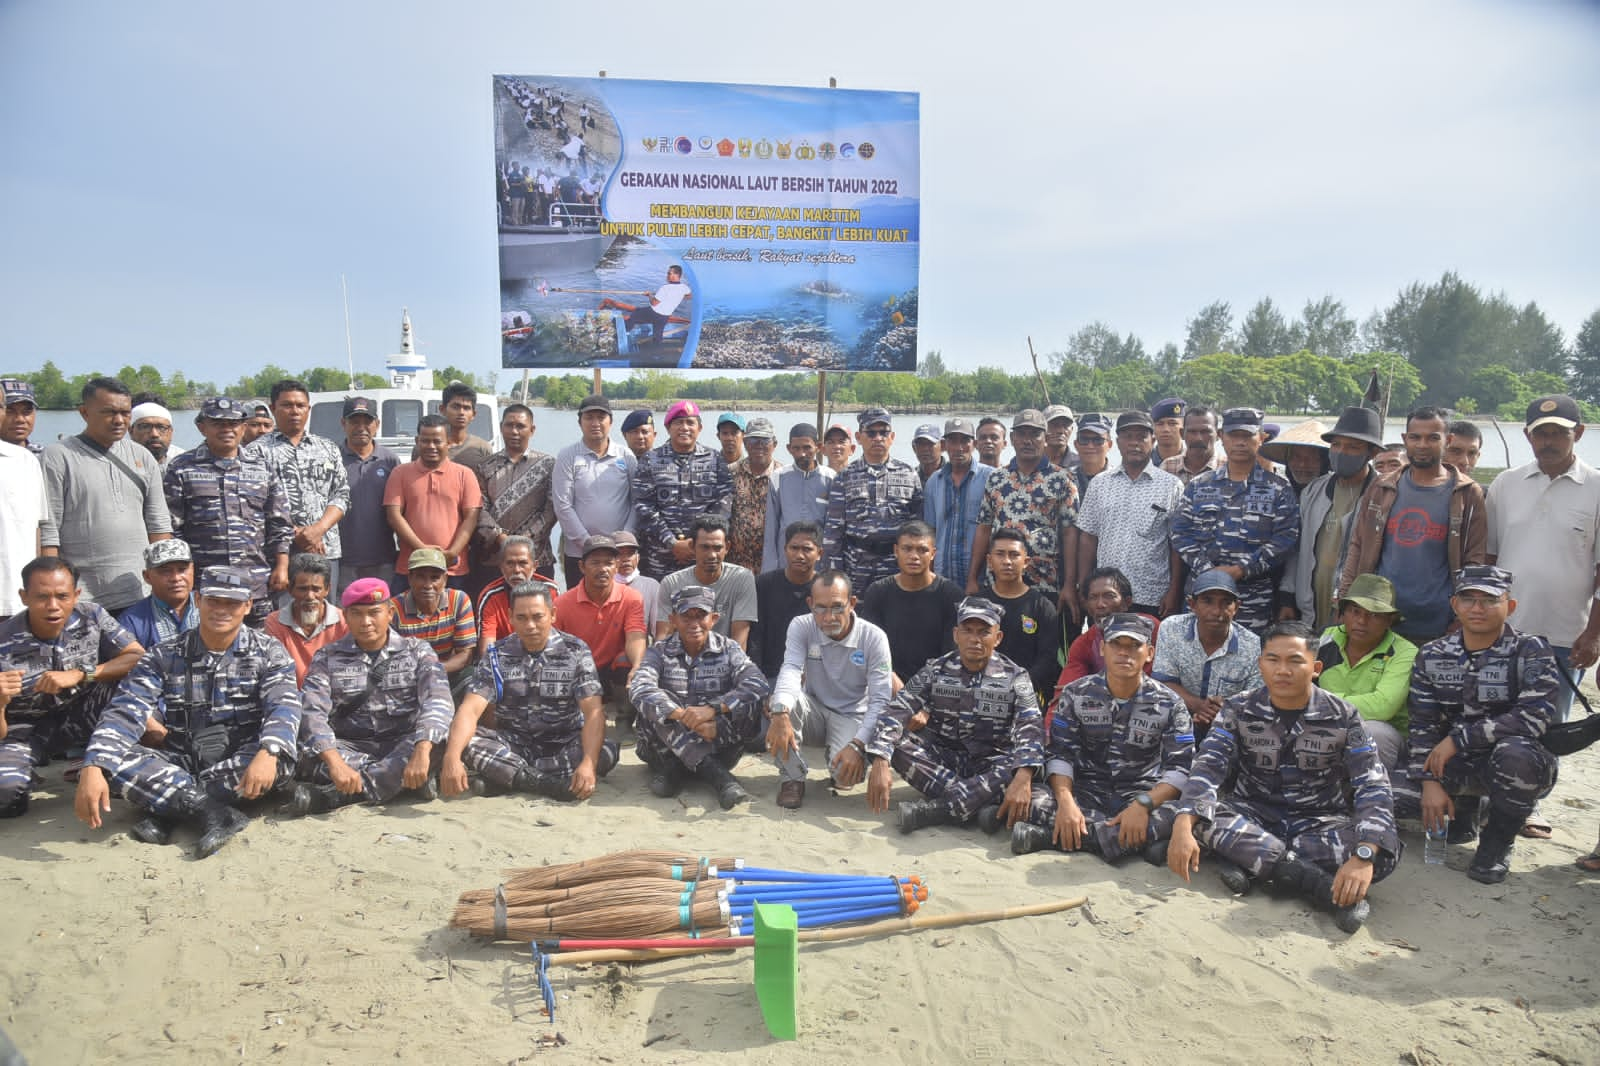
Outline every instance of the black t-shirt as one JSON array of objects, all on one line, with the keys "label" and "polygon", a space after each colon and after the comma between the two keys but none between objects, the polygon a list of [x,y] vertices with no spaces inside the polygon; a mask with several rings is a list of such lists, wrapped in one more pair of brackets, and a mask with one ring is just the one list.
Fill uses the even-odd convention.
[{"label": "black t-shirt", "polygon": [[748,640],[748,653],[769,681],[775,680],[783,664],[788,626],[793,619],[809,612],[807,601],[812,582],[793,584],[783,568],[758,574],[755,583],[758,618],[752,625]]},{"label": "black t-shirt", "polygon": [[928,588],[914,592],[903,591],[892,576],[875,581],[860,599],[858,611],[861,616],[883,628],[887,634],[895,673],[904,681],[909,681],[928,661],[954,649],[953,631],[956,624],[956,609],[963,597],[963,590],[952,581],[940,576]]},{"label": "black t-shirt", "polygon": [[1061,649],[1061,633],[1057,623],[1058,615],[1054,600],[1031,586],[1022,596],[1012,599],[1001,596],[990,587],[980,590],[980,596],[1003,607],[1005,612],[1001,625],[1002,639],[997,651],[1028,671],[1036,691],[1051,693],[1061,669],[1058,654]]}]

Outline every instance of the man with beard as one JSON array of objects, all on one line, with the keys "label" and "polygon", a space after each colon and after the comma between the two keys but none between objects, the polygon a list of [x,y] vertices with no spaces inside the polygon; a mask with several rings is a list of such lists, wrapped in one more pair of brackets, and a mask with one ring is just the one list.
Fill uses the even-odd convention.
[{"label": "man with beard", "polygon": [[263,628],[283,645],[295,663],[297,684],[303,685],[313,657],[319,649],[345,636],[347,629],[340,609],[331,603],[331,574],[328,560],[319,554],[301,553],[291,558],[289,602],[269,616]]},{"label": "man with beard", "polygon": [[165,472],[174,435],[174,429],[170,410],[156,401],[145,401],[134,405],[130,415],[130,438],[151,453],[162,473]]}]

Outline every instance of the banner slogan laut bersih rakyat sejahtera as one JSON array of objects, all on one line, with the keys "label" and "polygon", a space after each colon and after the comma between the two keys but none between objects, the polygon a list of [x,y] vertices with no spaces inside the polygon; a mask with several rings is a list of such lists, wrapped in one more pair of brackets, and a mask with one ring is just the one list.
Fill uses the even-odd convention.
[{"label": "banner slogan laut bersih rakyat sejahtera", "polygon": [[495,165],[504,367],[627,367],[730,369],[915,370],[917,358],[919,210],[919,99],[916,93],[540,76],[494,77]]}]

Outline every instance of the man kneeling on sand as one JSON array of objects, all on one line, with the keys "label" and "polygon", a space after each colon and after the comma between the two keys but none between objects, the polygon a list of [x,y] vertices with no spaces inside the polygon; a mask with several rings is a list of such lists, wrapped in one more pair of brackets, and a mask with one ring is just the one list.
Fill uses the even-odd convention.
[{"label": "man kneeling on sand", "polygon": [[[88,746],[75,800],[76,814],[93,829],[110,809],[110,787],[114,782],[134,804],[149,813],[131,830],[134,837],[147,843],[167,844],[177,823],[191,823],[200,833],[198,856],[208,857],[249,824],[249,819],[234,804],[261,798],[288,781],[293,771],[301,710],[293,661],[278,640],[242,625],[250,612],[255,579],[247,569],[213,565],[203,570],[199,587],[201,623],[197,629],[163,640],[133,668],[103,711]],[[140,743],[152,719],[166,731],[158,747]]]},{"label": "man kneeling on sand", "polygon": [[317,651],[311,659],[303,687],[301,780],[283,813],[290,816],[319,813],[357,802],[386,803],[404,789],[422,790],[427,797],[436,794],[429,777],[434,747],[446,739],[454,709],[445,673],[429,643],[391,631],[392,606],[385,581],[365,577],[352,583],[340,598],[347,634]]},{"label": "man kneeling on sand", "polygon": [[1339,929],[1353,933],[1368,917],[1367,890],[1395,869],[1401,850],[1394,821],[1390,786],[1376,748],[1365,731],[1357,708],[1313,685],[1321,666],[1316,656],[1318,638],[1301,622],[1280,622],[1265,630],[1259,664],[1264,686],[1227,700],[1195,756],[1192,772],[1176,803],[1168,866],[1187,881],[1199,867],[1202,843],[1215,852],[1223,882],[1236,894],[1245,894],[1257,878],[1276,896],[1304,896],[1320,909],[1331,910]]},{"label": "man kneeling on sand", "polygon": [[924,826],[968,822],[978,817],[983,825],[1014,824],[1028,816],[1034,779],[1043,764],[1042,718],[1029,672],[995,651],[1001,640],[1002,606],[974,595],[959,602],[954,640],[958,649],[928,662],[891,699],[864,748],[871,761],[867,782],[870,809],[887,811],[894,769],[927,798],[898,805],[899,830],[908,833]]},{"label": "man kneeling on sand", "polygon": [[1012,826],[1011,848],[1016,855],[1036,851],[1052,843],[1066,852],[1083,848],[1111,861],[1138,850],[1152,864],[1165,865],[1167,844],[1174,813],[1171,805],[1187,782],[1195,747],[1190,713],[1175,691],[1142,673],[1152,654],[1153,619],[1135,613],[1116,613],[1101,619],[1103,672],[1074,681],[1064,689],[1055,708],[1045,766],[1049,789],[1035,789],[1029,820]]},{"label": "man kneeling on sand", "polygon": [[[541,581],[531,579],[510,590],[512,633],[485,650],[452,722],[440,769],[439,790],[447,798],[469,790],[468,768],[482,776],[470,786],[475,793],[517,791],[565,801],[587,799],[618,760],[618,745],[606,740],[601,681],[587,645],[555,629],[553,589]],[[480,719],[492,702],[496,709],[494,729],[480,725]]]}]

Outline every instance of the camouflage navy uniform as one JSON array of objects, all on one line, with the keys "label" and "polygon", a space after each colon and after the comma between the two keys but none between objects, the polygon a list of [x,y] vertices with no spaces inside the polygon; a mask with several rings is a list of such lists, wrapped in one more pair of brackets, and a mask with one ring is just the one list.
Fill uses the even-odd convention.
[{"label": "camouflage navy uniform", "polygon": [[[582,731],[585,723],[580,700],[602,695],[602,686],[589,647],[582,640],[553,629],[543,650],[529,653],[516,633],[504,638],[488,648],[467,689],[495,706],[495,728],[480,725],[461,756],[464,765],[498,788],[511,790],[520,770],[530,770],[568,782],[583,759]],[[601,777],[617,762],[617,744],[607,740],[595,769]]]},{"label": "camouflage navy uniform", "polygon": [[1196,477],[1188,484],[1172,524],[1171,545],[1190,569],[1190,587],[1197,576],[1220,565],[1237,565],[1244,569],[1244,577],[1237,582],[1240,599],[1236,621],[1242,627],[1259,632],[1271,623],[1274,590],[1282,570],[1298,542],[1300,518],[1297,495],[1287,480],[1255,465],[1246,480],[1237,483],[1229,478],[1225,465]]},{"label": "camouflage navy uniform", "polygon": [[[1017,770],[1030,767],[1037,774],[1043,763],[1042,715],[1028,670],[995,652],[980,674],[973,674],[963,666],[958,652],[950,652],[927,663],[891,700],[879,718],[865,750],[870,757],[883,758],[925,797],[946,803],[953,818],[962,823],[972,818],[981,807],[999,803]],[[908,731],[905,724],[912,715],[927,711],[928,721],[919,731]]]},{"label": "camouflage navy uniform", "polygon": [[660,580],[685,565],[673,559],[672,542],[687,536],[693,519],[712,512],[726,517],[731,511],[732,485],[730,470],[720,453],[698,444],[687,455],[675,452],[670,441],[647,452],[638,462],[632,477],[632,496],[642,554],[639,569],[647,576]]},{"label": "camouflage navy uniform", "polygon": [[[174,801],[180,793],[198,790],[223,803],[238,804],[237,788],[250,762],[262,748],[277,757],[276,789],[292,779],[302,708],[293,660],[278,641],[263,633],[242,627],[230,649],[213,653],[203,643],[199,629],[163,641],[145,655],[122,683],[104,710],[87,748],[86,765],[97,767],[138,806],[160,817],[178,817],[184,812]],[[148,748],[138,744],[150,717],[169,730],[162,748]]]},{"label": "camouflage navy uniform", "polygon": [[[637,753],[645,763],[658,770],[676,760],[693,772],[707,756],[715,755],[732,767],[747,744],[760,733],[765,723],[762,708],[771,688],[759,668],[733,640],[712,631],[698,657],[688,657],[676,632],[648,648],[629,686],[629,695],[637,710]],[[682,724],[667,718],[679,706],[710,706],[719,708],[715,741],[707,741]]]},{"label": "camouflage navy uniform", "polygon": [[864,459],[857,459],[828,483],[822,570],[839,569],[848,574],[855,589],[863,591],[880,578],[896,575],[899,569],[892,551],[902,525],[923,515],[923,487],[915,466],[893,458],[878,466],[868,465]]},{"label": "camouflage navy uniform", "polygon": [[293,537],[288,498],[283,486],[258,450],[246,448],[235,459],[218,458],[203,444],[172,459],[163,482],[175,535],[190,545],[196,575],[208,566],[232,566],[247,570],[252,578],[252,610],[247,620],[253,625],[263,622],[272,609],[267,580],[278,555],[289,553]]},{"label": "camouflage navy uniform", "polygon": [[7,718],[8,734],[0,744],[0,816],[14,805],[24,807],[31,788],[33,766],[47,761],[51,751],[83,743],[89,736],[101,711],[117,686],[87,682],[61,693],[39,694],[33,687],[43,672],[81,670],[91,674],[99,664],[114,658],[135,642],[133,636],[105,610],[92,602],[79,602],[73,610],[58,640],[47,642],[32,635],[26,610],[0,624],[0,671],[21,671],[23,691],[0,711]]},{"label": "camouflage navy uniform", "polygon": [[446,678],[434,651],[425,641],[390,633],[384,648],[367,653],[348,635],[318,650],[311,661],[302,690],[301,759],[299,776],[321,786],[333,783],[326,764],[319,756],[333,747],[350,767],[360,773],[366,798],[375,803],[387,802],[402,790],[403,772],[417,742],[444,743],[454,711]]},{"label": "camouflage navy uniform", "polygon": [[[1551,791],[1557,778],[1557,760],[1539,741],[1554,720],[1554,697],[1562,683],[1554,656],[1544,638],[1519,633],[1507,624],[1496,643],[1476,653],[1466,651],[1459,632],[1425,644],[1419,652],[1412,675],[1409,702],[1409,783],[1419,790],[1423,781],[1437,779],[1449,794],[1487,794],[1491,808],[1520,820],[1532,813],[1538,799]],[[1453,738],[1458,750],[1439,779],[1423,771],[1430,751],[1448,735]]]},{"label": "camouflage navy uniform", "polygon": [[[1104,673],[1083,677],[1065,687],[1054,712],[1045,761],[1045,777],[1060,775],[1072,779],[1072,794],[1104,857],[1111,860],[1123,854],[1117,827],[1105,824],[1141,796],[1164,782],[1182,791],[1189,777],[1195,746],[1191,717],[1182,700],[1169,687],[1142,676],[1138,690],[1126,700],[1118,700],[1110,693]],[[1035,787],[1028,821],[1053,830],[1057,808],[1053,792],[1047,787]],[[1173,803],[1164,804],[1151,812],[1148,829],[1151,841],[1168,838],[1175,813]]]},{"label": "camouflage navy uniform", "polygon": [[1351,857],[1358,842],[1368,842],[1380,849],[1374,860],[1373,881],[1383,880],[1397,865],[1401,848],[1395,825],[1389,781],[1375,747],[1363,729],[1359,713],[1350,703],[1316,688],[1305,711],[1288,717],[1272,706],[1265,686],[1227,700],[1198,749],[1183,794],[1171,804],[1174,815],[1193,814],[1197,840],[1252,875],[1264,875],[1291,849],[1301,861],[1332,872]]}]

